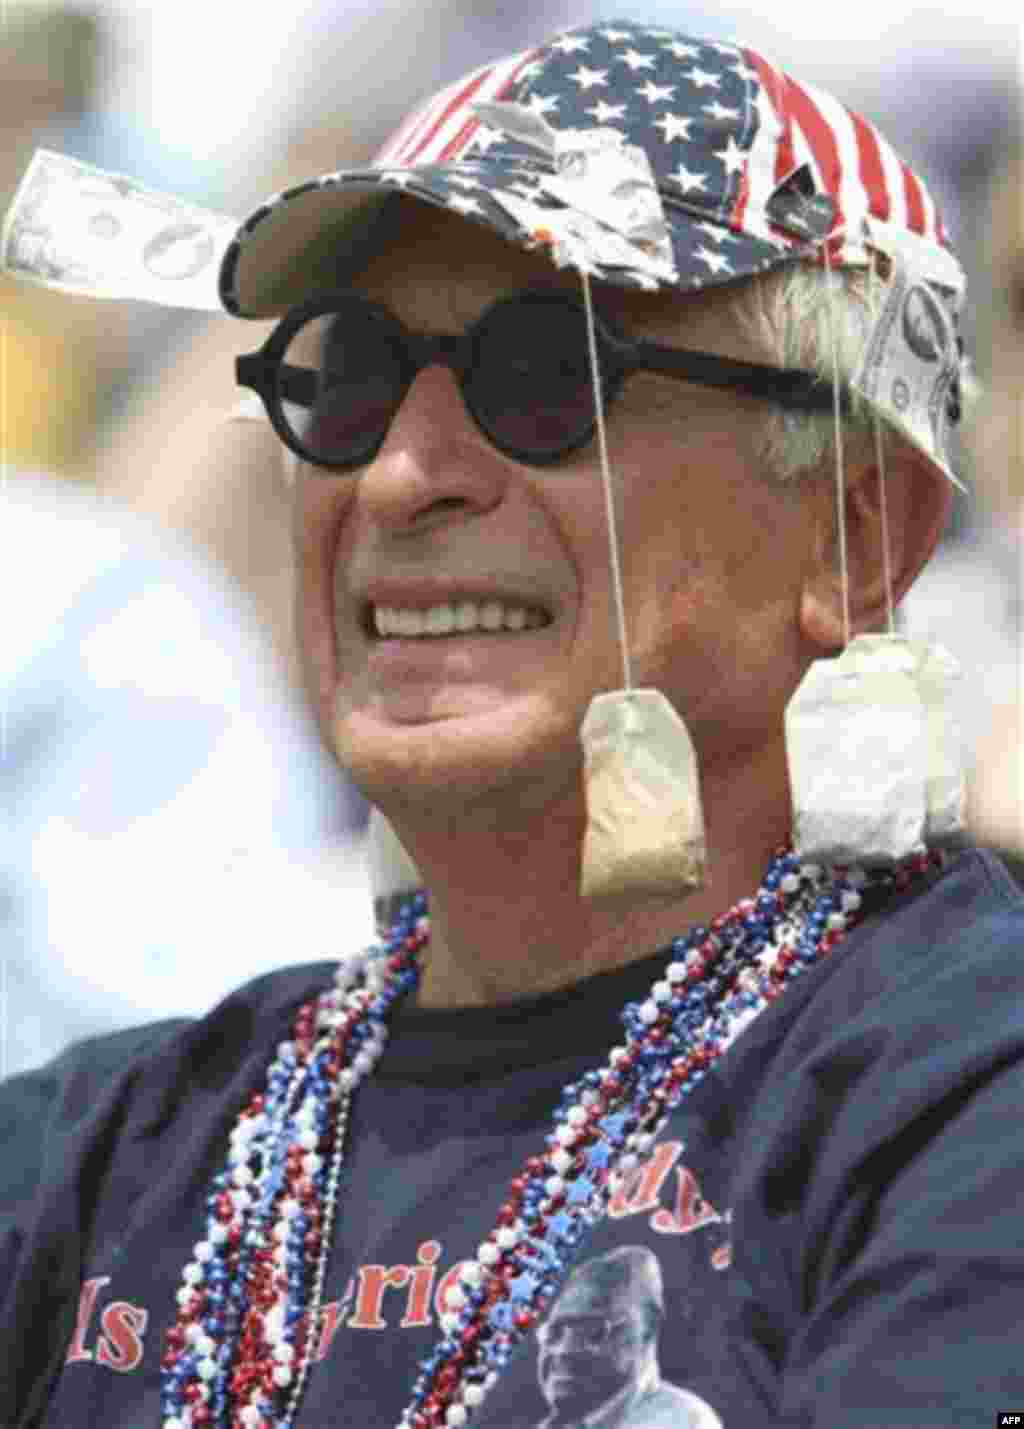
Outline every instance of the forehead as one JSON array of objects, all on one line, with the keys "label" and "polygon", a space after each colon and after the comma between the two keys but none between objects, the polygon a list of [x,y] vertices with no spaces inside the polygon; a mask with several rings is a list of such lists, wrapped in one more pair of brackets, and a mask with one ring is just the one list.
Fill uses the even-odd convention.
[{"label": "forehead", "polygon": [[585,1272],[578,1275],[564,1291],[552,1311],[550,1321],[566,1319],[620,1317],[624,1311],[633,1308],[636,1297],[630,1291],[629,1285],[624,1282],[608,1285],[588,1276]]},{"label": "forehead", "polygon": [[[539,284],[581,294],[581,278],[575,270],[557,268],[550,258],[539,252],[526,252],[479,224],[419,201],[405,198],[400,239],[373,259],[353,283],[360,291],[392,308],[403,320],[415,326],[464,329],[496,298]],[[723,293],[686,294],[629,290],[592,280],[593,293],[600,309],[631,333],[670,339],[696,348],[714,335],[721,351],[730,299]]]}]

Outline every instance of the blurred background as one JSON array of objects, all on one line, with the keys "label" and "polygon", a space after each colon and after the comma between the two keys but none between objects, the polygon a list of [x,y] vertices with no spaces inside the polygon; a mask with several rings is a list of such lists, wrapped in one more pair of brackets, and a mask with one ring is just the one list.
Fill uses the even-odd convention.
[{"label": "blurred background", "polygon": [[[74,1038],[144,1019],[201,1011],[240,980],[284,963],[332,956],[369,938],[371,913],[364,858],[365,805],[321,752],[301,699],[291,632],[287,500],[278,441],[261,422],[234,421],[233,355],[259,346],[270,325],[56,293],[0,277],[0,420],[5,638],[0,649],[3,805],[11,811],[0,870],[0,1075],[37,1065]],[[663,0],[382,0],[372,9],[342,0],[304,0],[254,11],[239,0],[97,0],[89,5],[7,0],[0,21],[0,214],[36,148],[49,147],[238,218],[278,188],[370,157],[412,105],[475,64],[540,40],[557,28],[596,19],[637,18],[749,44],[871,117],[932,185],[976,300],[965,336],[990,393],[964,440],[963,465],[973,494],[959,502],[940,556],[905,605],[905,627],[947,643],[967,670],[962,715],[972,763],[971,818],[979,838],[1018,859],[1023,846],[1021,762],[1021,538],[1024,521],[1024,194],[1020,166],[1021,27],[1016,4],[961,0],[941,6],[874,0],[843,8],[753,0],[718,6]]]}]

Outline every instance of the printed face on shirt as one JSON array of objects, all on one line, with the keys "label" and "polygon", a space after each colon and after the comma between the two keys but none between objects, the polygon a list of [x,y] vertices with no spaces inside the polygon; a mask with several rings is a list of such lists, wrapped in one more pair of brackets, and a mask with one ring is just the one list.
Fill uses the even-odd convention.
[{"label": "printed face on shirt", "polygon": [[613,1291],[588,1279],[585,1268],[565,1291],[548,1319],[538,1332],[538,1381],[555,1423],[575,1423],[630,1387],[638,1386],[653,1348],[655,1326],[651,1306],[638,1303],[625,1286]]},{"label": "printed face on shirt", "polygon": [[[614,596],[605,495],[596,441],[549,469],[526,466],[492,447],[467,413],[452,371],[435,365],[418,373],[375,458],[355,476],[301,467],[294,494],[300,638],[308,687],[325,737],[368,796],[384,804],[394,788],[437,813],[505,793],[509,809],[547,807],[579,791],[579,728],[593,694],[622,687],[623,669]],[[757,450],[764,406],[755,399],[641,373],[628,380],[608,414],[608,448],[618,519],[626,621],[635,685],[661,688],[687,719],[706,769],[781,741],[783,708],[804,667],[795,610],[810,542],[806,504],[766,480]],[[495,300],[540,282],[580,295],[580,276],[512,247],[479,226],[411,202],[401,244],[376,258],[355,285],[415,331],[462,332]],[[757,356],[734,332],[723,297],[637,293],[594,284],[596,306],[627,334],[739,358]],[[502,628],[380,638],[374,624],[378,607],[417,611],[465,602],[501,611]]]}]

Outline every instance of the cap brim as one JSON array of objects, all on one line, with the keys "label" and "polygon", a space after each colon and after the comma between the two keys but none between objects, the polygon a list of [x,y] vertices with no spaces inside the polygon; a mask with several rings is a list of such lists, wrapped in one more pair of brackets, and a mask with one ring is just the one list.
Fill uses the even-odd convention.
[{"label": "cap brim", "polygon": [[[493,158],[403,169],[341,171],[286,190],[261,206],[242,226],[222,259],[219,284],[222,305],[234,316],[259,319],[276,317],[315,293],[350,283],[375,253],[382,251],[400,238],[402,205],[396,201],[399,195],[423,201],[486,227],[522,249],[537,248],[535,233],[522,226],[494,195],[501,192],[525,192],[522,162]],[[736,231],[714,221],[705,209],[688,210],[676,197],[661,194],[677,273],[676,280],[641,280],[632,269],[600,266],[601,280],[623,287],[656,287],[685,292],[723,285],[781,266],[803,256],[802,248]],[[561,206],[527,186],[531,203],[552,208]]]}]

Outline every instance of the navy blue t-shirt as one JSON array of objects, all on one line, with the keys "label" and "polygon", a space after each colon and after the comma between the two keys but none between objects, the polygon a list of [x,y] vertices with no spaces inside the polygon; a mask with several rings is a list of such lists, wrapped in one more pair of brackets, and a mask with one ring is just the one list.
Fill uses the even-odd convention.
[{"label": "navy blue t-shirt", "polygon": [[[772,1429],[990,1429],[998,1411],[1024,1407],[1024,1229],[1024,1002],[1024,904],[996,859],[968,850],[940,876],[890,900],[747,1027],[663,1131],[651,1160],[614,1201],[578,1261],[588,1283],[599,1291],[605,1267],[627,1261],[663,1311],[630,1349],[630,1305],[622,1301],[603,1329],[605,1356],[584,1383],[586,1332],[556,1333],[557,1301],[540,1336],[530,1337],[474,1420],[483,1429],[669,1429],[768,1426]],[[76,1045],[48,1067],[9,1082],[0,1094],[3,1167],[0,1173],[0,1423],[7,1429],[157,1429],[162,1338],[173,1318],[182,1269],[204,1231],[204,1201],[239,1110],[257,1088],[297,1006],[330,982],[333,963],[286,970],[248,984],[200,1021],[165,1023]],[[473,1259],[521,1162],[540,1151],[562,1086],[603,1061],[621,1035],[621,1005],[644,996],[667,959],[664,952],[552,995],[487,1010],[398,1010],[384,1058],[354,1099],[317,1355],[295,1423],[298,1429],[392,1429],[423,1360],[439,1337],[439,1310],[463,1260]],[[604,1385],[602,1363],[643,1354],[643,1375]]]}]

